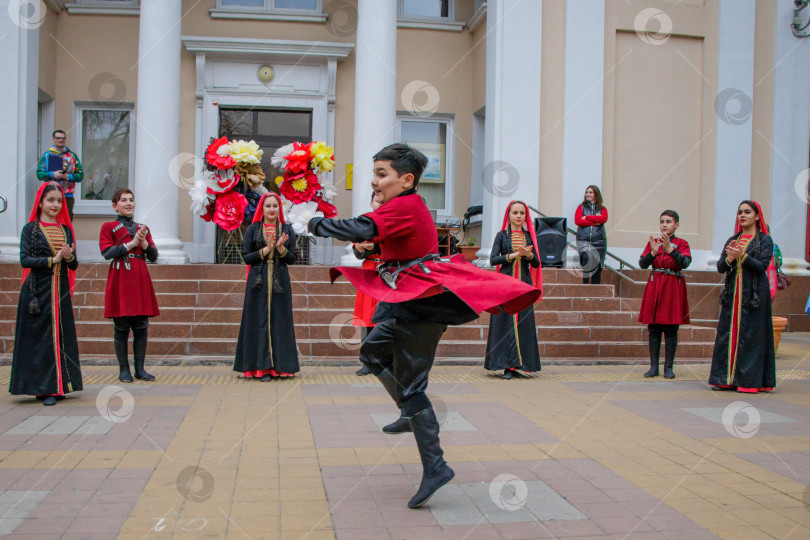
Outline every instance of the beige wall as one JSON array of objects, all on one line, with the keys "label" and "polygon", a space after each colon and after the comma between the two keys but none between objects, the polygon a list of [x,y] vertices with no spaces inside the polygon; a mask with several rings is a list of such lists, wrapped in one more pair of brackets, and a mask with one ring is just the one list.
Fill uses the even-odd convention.
[{"label": "beige wall", "polygon": [[39,78],[38,85],[41,90],[54,97],[56,89],[57,46],[56,39],[58,14],[48,7],[43,23],[39,28]]},{"label": "beige wall", "polygon": [[639,11],[647,7],[662,7],[665,3],[647,0],[629,3],[613,2],[606,5],[604,124],[603,193],[611,218],[607,225],[612,245],[625,247],[642,246],[650,233],[657,231],[658,216],[666,207],[676,210],[681,216],[680,235],[689,241],[693,249],[711,249],[714,184],[716,65],[718,5],[716,0],[676,4],[666,3],[666,12],[673,20],[673,34],[663,43],[647,44],[634,32],[634,20]]},{"label": "beige wall", "polygon": [[564,62],[565,40],[565,2],[544,2],[542,16],[541,95],[540,134],[539,199],[536,207],[549,216],[563,215],[562,202],[562,170],[564,119]]},{"label": "beige wall", "polygon": [[[716,88],[718,0],[692,0],[675,3],[656,0],[607,1],[606,6],[604,120],[603,127],[603,190],[611,217],[608,226],[613,246],[638,246],[654,229],[664,201],[682,214],[681,233],[698,249],[709,249],[712,235],[711,217],[714,188],[714,99]],[[454,216],[462,216],[470,201],[472,146],[472,113],[484,106],[486,97],[486,20],[474,33],[400,28],[397,33],[397,109],[405,110],[400,93],[411,80],[424,80],[436,87],[441,98],[437,113],[454,116]],[[70,145],[80,135],[72,130],[74,102],[93,101],[89,89],[92,78],[104,72],[121,78],[126,88],[125,102],[136,102],[139,17],[70,15],[64,10],[59,14],[50,11],[40,31],[40,87],[56,99],[55,125],[68,131]],[[539,208],[550,214],[561,214],[564,92],[565,1],[557,0],[543,3],[543,24]],[[752,157],[752,195],[768,205],[772,150],[767,141],[772,123],[773,85],[772,79],[775,0],[757,0],[757,9]],[[214,2],[183,1],[182,35],[353,42],[356,35],[338,36],[328,24],[211,19],[209,11]],[[345,166],[352,161],[354,104],[354,53],[338,64],[335,109],[336,203],[341,216],[351,215],[351,192],[345,189]],[[181,56],[180,152],[195,152],[195,57],[183,49]],[[633,31],[634,16],[647,6],[664,10],[674,20],[673,36],[663,45],[645,45]],[[178,195],[179,234],[182,241],[191,241],[194,218],[188,210],[190,200],[184,189]],[[81,239],[95,239],[103,217],[78,217],[76,231]],[[472,17],[472,1],[459,0],[459,21]],[[353,180],[364,181],[362,171]]]},{"label": "beige wall", "polygon": [[776,0],[756,0],[756,15],[754,61],[754,83],[752,121],[753,125],[751,177],[751,198],[760,203],[766,216],[770,216],[770,182],[772,153],[771,144],[771,127],[773,123],[774,87],[774,53]]}]

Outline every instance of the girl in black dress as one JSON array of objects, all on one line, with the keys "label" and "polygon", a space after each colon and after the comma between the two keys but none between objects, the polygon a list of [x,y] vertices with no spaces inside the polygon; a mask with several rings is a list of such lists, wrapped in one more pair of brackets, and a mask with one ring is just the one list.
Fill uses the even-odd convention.
[{"label": "girl in black dress", "polygon": [[[503,313],[491,315],[484,368],[491,370],[505,370],[501,378],[525,377],[519,370],[533,372],[539,371],[541,367],[535,319],[534,309],[532,305],[515,315]],[[542,274],[539,257],[536,253],[535,246],[536,237],[528,206],[521,201],[512,201],[507,208],[502,228],[496,235],[490,257],[490,264],[499,267],[497,272],[510,275],[526,283],[531,284],[542,291]]]},{"label": "girl in black dress", "polygon": [[296,261],[296,236],[291,226],[285,223],[281,201],[277,194],[268,191],[260,200],[251,225],[247,229],[244,236],[243,260],[249,265],[242,318],[233,370],[244,374],[246,378],[256,377],[265,382],[275,378],[289,378],[300,370],[293,323],[292,296],[288,265]]},{"label": "girl in black dress", "polygon": [[15,395],[34,395],[47,406],[53,405],[69,392],[82,390],[82,380],[71,296],[74,279],[73,273],[79,264],[74,254],[75,242],[72,226],[61,187],[56,182],[49,182],[41,185],[36,197],[36,203],[21,234],[20,258],[23,269],[23,284],[19,298],[9,392]]}]

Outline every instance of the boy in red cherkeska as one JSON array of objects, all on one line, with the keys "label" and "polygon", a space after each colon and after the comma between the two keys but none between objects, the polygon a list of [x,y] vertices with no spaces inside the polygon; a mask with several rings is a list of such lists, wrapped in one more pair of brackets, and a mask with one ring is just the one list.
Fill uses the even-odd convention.
[{"label": "boy in red cherkeska", "polygon": [[382,263],[376,271],[358,268],[334,268],[329,271],[333,282],[341,273],[360,291],[380,301],[371,322],[377,323],[361,345],[360,358],[378,378],[402,411],[413,432],[423,467],[422,481],[417,492],[407,504],[412,509],[426,503],[435,492],[454,477],[454,472],[445,462],[439,440],[439,424],[426,390],[438,343],[448,324],[463,324],[475,319],[481,311],[517,313],[533,303],[541,293],[538,289],[508,276],[483,270],[465,261],[462,254],[447,259],[439,258],[437,233],[428,208],[416,189],[428,160],[422,153],[404,144],[394,144],[384,148],[374,156],[372,187],[382,205],[376,211],[351,219],[312,218],[308,230],[315,235],[353,242],[370,241],[380,246]]},{"label": "boy in red cherkeska", "polygon": [[135,206],[134,194],[131,190],[123,188],[115,191],[112,197],[112,207],[118,215],[116,221],[106,223],[101,227],[99,243],[103,258],[111,261],[106,284],[104,317],[114,319],[114,345],[119,367],[119,380],[129,383],[133,381],[128,362],[128,343],[130,328],[133,334],[134,377],[141,380],[154,381],[155,377],[144,370],[149,318],[160,314],[150,274],[145,261],[155,262],[158,257],[158,251],[146,226],[133,221]]},{"label": "boy in red cherkeska", "polygon": [[679,226],[679,214],[672,210],[665,210],[659,218],[660,236],[655,238],[651,235],[639,262],[640,268],[654,267],[648,278],[641,304],[639,319],[640,323],[648,324],[651,368],[643,375],[648,378],[659,376],[659,362],[662,332],[665,336],[665,358],[664,377],[670,379],[675,377],[673,369],[678,340],[677,334],[681,324],[689,324],[690,320],[685,278],[680,273],[691,264],[691,254],[688,242],[682,238],[676,237],[675,233]]}]

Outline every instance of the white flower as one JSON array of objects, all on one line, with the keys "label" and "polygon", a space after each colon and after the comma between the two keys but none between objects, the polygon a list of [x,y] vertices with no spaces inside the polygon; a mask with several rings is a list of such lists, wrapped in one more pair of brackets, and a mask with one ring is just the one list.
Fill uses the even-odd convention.
[{"label": "white flower", "polygon": [[322,198],[327,202],[332,202],[337,195],[337,190],[333,184],[322,183]]},{"label": "white flower", "polygon": [[287,219],[291,210],[293,206],[293,203],[284,197],[280,195],[280,199],[282,204],[283,213],[285,217],[285,219]]},{"label": "white flower", "polygon": [[209,188],[216,193],[220,193],[224,191],[226,187],[233,183],[235,172],[233,168],[213,171],[207,170],[204,171],[202,181],[208,189]]},{"label": "white flower", "polygon": [[189,195],[192,199],[191,210],[195,215],[202,215],[206,213],[206,208],[209,202],[206,183],[203,179],[196,179],[193,187],[189,191]]},{"label": "white flower", "polygon": [[231,149],[231,144],[229,143],[227,144],[221,145],[216,151],[217,155],[221,157],[225,157],[230,155]]},{"label": "white flower", "polygon": [[308,222],[315,217],[324,217],[322,212],[317,211],[317,203],[311,202],[305,202],[293,206],[288,215],[288,221],[292,223],[292,227],[296,234],[311,236],[307,231]]},{"label": "white flower", "polygon": [[255,141],[236,140],[228,144],[229,149],[228,153],[235,161],[245,163],[256,164],[260,164],[263,153],[263,151]]},{"label": "white flower", "polygon": [[290,144],[283,146],[276,150],[271,159],[271,164],[276,167],[280,169],[284,169],[289,161],[284,158],[294,150],[293,143]]}]

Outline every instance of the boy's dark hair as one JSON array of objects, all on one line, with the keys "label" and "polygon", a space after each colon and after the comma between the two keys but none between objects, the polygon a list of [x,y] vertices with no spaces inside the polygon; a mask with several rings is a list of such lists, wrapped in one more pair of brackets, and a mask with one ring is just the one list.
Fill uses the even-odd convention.
[{"label": "boy's dark hair", "polygon": [[414,188],[416,188],[424,170],[428,163],[428,158],[419,151],[403,143],[395,143],[384,148],[373,156],[373,161],[390,161],[392,168],[401,176],[404,174],[413,174],[414,178]]},{"label": "boy's dark hair", "polygon": [[117,204],[122,196],[125,194],[130,194],[134,197],[134,193],[130,189],[126,188],[119,188],[112,194],[111,200],[113,204]]},{"label": "boy's dark hair", "polygon": [[59,129],[57,129],[52,132],[52,137],[56,137],[54,136],[58,133],[60,133],[66,136],[66,134],[63,130]]},{"label": "boy's dark hair", "polygon": [[679,223],[679,216],[677,212],[673,210],[666,210],[661,213],[661,217],[666,216],[672,217],[673,218],[675,223]]}]

